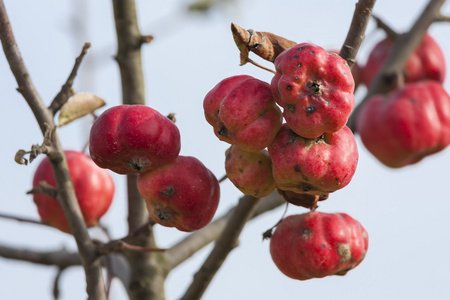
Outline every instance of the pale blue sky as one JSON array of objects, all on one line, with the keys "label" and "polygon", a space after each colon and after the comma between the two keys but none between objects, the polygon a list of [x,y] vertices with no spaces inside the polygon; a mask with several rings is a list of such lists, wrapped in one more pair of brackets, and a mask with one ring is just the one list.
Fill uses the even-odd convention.
[{"label": "pale blue sky", "polygon": [[[261,242],[261,234],[282,216],[282,207],[249,223],[242,233],[239,247],[232,252],[206,292],[204,299],[224,300],[269,299],[344,299],[349,300],[372,299],[450,299],[450,258],[447,254],[450,243],[449,227],[450,197],[445,189],[449,184],[450,149],[446,149],[416,165],[397,170],[382,166],[365,150],[357,137],[361,157],[353,181],[345,188],[332,194],[327,201],[320,203],[320,210],[327,212],[346,212],[359,221],[369,232],[369,250],[362,264],[343,277],[332,277],[301,282],[285,277],[271,261],[267,241]],[[137,4],[142,33],[155,35],[153,43],[143,47],[143,61],[145,70],[148,104],[164,114],[175,111],[182,138],[181,154],[196,156],[219,178],[224,174],[224,153],[228,145],[218,140],[204,119],[202,104],[204,95],[223,78],[239,74],[247,74],[270,82],[272,74],[249,65],[239,67],[239,55],[229,30],[231,21],[245,28],[272,32],[298,42],[312,42],[327,48],[339,48],[346,36],[356,1],[297,1],[239,0],[237,5],[225,5],[205,16],[185,15],[180,7],[189,2],[172,0],[164,1],[140,0]],[[109,107],[121,103],[118,67],[112,57],[117,52],[111,1],[67,1],[5,0],[17,41],[35,84],[42,97],[49,103],[64,82],[84,41],[93,43],[74,87],[78,92],[94,92],[105,99]],[[24,193],[30,189],[32,175],[37,163],[26,166],[17,165],[12,158],[18,149],[26,149],[42,140],[36,121],[20,94],[15,91],[16,85],[2,53],[0,59],[0,126],[3,130],[3,142],[0,159],[3,171],[0,175],[0,212],[35,218],[37,214],[31,197]],[[0,258],[0,299],[50,299],[55,269]],[[75,247],[71,237],[56,230],[0,219],[0,242],[20,247],[52,250],[63,246],[71,249]],[[396,0],[376,2],[374,12],[399,31],[407,30],[427,1]],[[208,254],[208,247],[170,273],[166,286],[168,300],[178,299],[191,281],[192,276]],[[127,234],[124,176],[114,175],[117,191],[113,205],[103,221],[111,230],[112,237],[119,238]],[[81,149],[86,142],[91,119],[87,117],[59,130],[63,146],[68,149]],[[61,283],[61,299],[66,300],[85,298],[85,287],[82,268],[71,268],[64,273]],[[228,181],[222,186],[222,197],[217,216],[235,205],[240,194]],[[449,24],[434,24],[430,31],[441,45],[446,55],[450,57]],[[156,235],[161,247],[167,247],[186,235],[173,229],[156,227]],[[370,48],[382,35],[370,22],[368,35],[358,58],[364,60]],[[111,299],[123,299],[120,287],[115,286]],[[288,214],[307,212],[304,208],[290,207]],[[74,17],[84,30],[74,31]],[[450,5],[445,5],[444,12],[450,13]],[[450,81],[446,78],[445,87],[450,89]]]}]

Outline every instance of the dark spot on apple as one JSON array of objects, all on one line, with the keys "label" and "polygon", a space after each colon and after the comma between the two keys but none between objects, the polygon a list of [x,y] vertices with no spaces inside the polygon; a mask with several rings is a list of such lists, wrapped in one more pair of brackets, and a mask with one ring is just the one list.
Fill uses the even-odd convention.
[{"label": "dark spot on apple", "polygon": [[262,165],[263,162],[260,160],[258,160],[258,164],[261,165]]},{"label": "dark spot on apple", "polygon": [[221,126],[218,131],[218,134],[221,136],[228,136],[229,133],[226,127],[225,126]]},{"label": "dark spot on apple", "polygon": [[322,243],[322,248],[325,249],[327,247],[323,244]]},{"label": "dark spot on apple", "polygon": [[298,55],[294,55],[293,57],[294,59],[298,59],[300,57]]},{"label": "dark spot on apple", "polygon": [[290,85],[288,85],[287,88],[288,91],[292,90],[292,86]]},{"label": "dark spot on apple", "polygon": [[[297,80],[299,79],[298,76],[295,76],[294,79]],[[301,64],[300,65],[301,67]]]},{"label": "dark spot on apple", "polygon": [[163,196],[170,198],[175,194],[176,190],[174,186],[166,186],[164,190],[160,192]]},{"label": "dark spot on apple", "polygon": [[317,107],[312,105],[307,107],[306,106],[305,110],[307,114],[310,114],[315,112],[317,108],[315,108]]},{"label": "dark spot on apple", "polygon": [[297,65],[298,68],[302,67],[302,65],[303,64],[299,63]]},{"label": "dark spot on apple", "polygon": [[298,48],[297,47],[297,51],[301,51],[305,48],[303,46]]},{"label": "dark spot on apple", "polygon": [[162,223],[171,219],[172,217],[170,213],[167,209],[157,208],[154,212],[156,216],[157,216],[161,223]]},{"label": "dark spot on apple", "polygon": [[238,171],[241,173],[243,173],[243,169],[242,168],[238,168]]},{"label": "dark spot on apple", "polygon": [[294,112],[295,111],[295,107],[291,105],[286,105],[286,109],[290,111],[290,112]]},{"label": "dark spot on apple", "polygon": [[297,163],[294,167],[294,171],[297,172],[301,173],[301,169],[299,165]]},{"label": "dark spot on apple", "polygon": [[307,238],[311,236],[312,234],[312,230],[308,228],[304,228],[302,231],[302,236],[303,238]]},{"label": "dark spot on apple", "polygon": [[290,129],[289,130],[289,134],[290,134],[288,139],[288,143],[295,143],[296,140],[298,136],[295,132]]},{"label": "dark spot on apple", "polygon": [[315,55],[315,52],[311,50],[310,53],[310,54]]},{"label": "dark spot on apple", "polygon": [[302,185],[301,183],[299,187],[302,191],[306,192],[311,190],[312,188],[312,186],[311,185],[306,183],[302,183]]},{"label": "dark spot on apple", "polygon": [[267,111],[263,109],[259,111],[258,116],[261,117],[264,115],[265,115],[266,112]]}]

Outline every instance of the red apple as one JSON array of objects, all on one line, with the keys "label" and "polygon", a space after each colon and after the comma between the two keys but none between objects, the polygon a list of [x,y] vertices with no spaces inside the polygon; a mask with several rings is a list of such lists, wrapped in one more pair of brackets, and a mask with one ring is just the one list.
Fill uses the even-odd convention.
[{"label": "red apple", "polygon": [[[100,168],[86,155],[82,152],[67,150],[65,154],[67,160],[70,176],[72,180],[76,196],[87,227],[96,226],[100,217],[104,215],[110,206],[114,195],[114,183],[112,178],[108,171]],[[32,195],[42,221],[64,232],[70,233],[69,224],[57,199],[41,194],[37,193]],[[56,185],[49,159],[46,157],[40,163],[34,174],[33,183],[33,187],[37,188],[40,182],[45,182],[49,185],[55,187]]]},{"label": "red apple", "polygon": [[156,222],[167,227],[173,227],[186,232],[197,230],[207,225],[213,217],[216,211],[219,202],[220,194],[220,189],[218,181],[212,172],[203,165],[198,159],[188,156],[180,156],[172,163],[161,167],[152,171],[139,174],[137,185],[139,192],[146,201],[147,207],[151,218]]}]

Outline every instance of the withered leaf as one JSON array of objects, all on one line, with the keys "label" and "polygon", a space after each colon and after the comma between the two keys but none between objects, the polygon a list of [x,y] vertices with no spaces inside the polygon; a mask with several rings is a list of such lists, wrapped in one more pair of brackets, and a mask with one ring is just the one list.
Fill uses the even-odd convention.
[{"label": "withered leaf", "polygon": [[248,56],[249,50],[267,61],[274,62],[277,56],[283,51],[296,45],[297,43],[280,36],[267,32],[260,32],[252,30],[253,29],[246,30],[232,23],[231,28],[232,34],[236,44],[241,54],[241,66],[247,62],[253,63]]},{"label": "withered leaf", "polygon": [[19,149],[15,155],[15,162],[22,165],[26,165],[28,164],[28,160],[24,157],[27,153],[26,151],[21,149],[20,151]]},{"label": "withered leaf", "polygon": [[58,118],[58,127],[61,127],[70,123],[75,120],[95,111],[97,109],[105,105],[106,103],[103,99],[96,95],[91,93],[78,93],[71,97],[68,102],[63,105],[60,111]]}]

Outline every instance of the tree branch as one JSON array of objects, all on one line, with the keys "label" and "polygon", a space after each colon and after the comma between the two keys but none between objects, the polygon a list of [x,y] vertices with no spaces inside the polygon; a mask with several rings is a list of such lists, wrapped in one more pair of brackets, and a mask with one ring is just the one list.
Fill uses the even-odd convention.
[{"label": "tree branch", "polygon": [[[203,247],[216,240],[220,235],[236,209],[236,207],[234,207],[225,214],[212,222],[205,227],[192,233],[188,236],[170,248],[165,253],[165,257],[167,272],[176,267],[194,254]],[[279,206],[286,203],[279,193],[275,191],[271,194],[261,199],[251,217],[254,218]]]},{"label": "tree branch", "polygon": [[430,25],[433,23],[440,14],[441,8],[445,1],[446,0],[430,0],[428,4],[425,8],[412,27],[407,33],[401,35],[396,39],[389,55],[378,73],[372,82],[365,97],[354,109],[348,121],[347,125],[353,132],[357,132],[356,123],[356,118],[363,104],[374,95],[387,93],[395,82],[397,75],[401,73],[409,57],[421,42]]},{"label": "tree branch", "polygon": [[202,266],[194,276],[194,279],[186,292],[181,299],[183,300],[192,299],[200,299],[217,271],[222,265],[228,255],[237,243],[240,234],[246,223],[252,215],[261,199],[246,195],[240,199],[227,224],[219,238],[216,241],[215,246],[207,258]]},{"label": "tree branch", "polygon": [[79,253],[75,252],[69,252],[65,249],[50,251],[39,251],[33,250],[21,249],[0,244],[0,256],[5,258],[23,261],[42,265],[55,266],[59,268],[68,268],[66,267],[81,265],[81,259]]},{"label": "tree branch", "polygon": [[373,8],[376,0],[359,0],[356,5],[351,24],[345,41],[340,51],[340,56],[344,58],[347,62],[350,67],[352,67],[356,60],[356,56],[362,43],[365,38],[365,33],[368,22],[372,13]]},{"label": "tree branch", "polygon": [[[152,40],[151,36],[143,36],[140,32],[138,25],[136,11],[135,0],[112,0],[113,4],[115,24],[118,43],[118,51],[115,57],[120,69],[122,89],[122,102],[125,104],[145,104],[145,89],[141,58],[141,45]],[[164,283],[166,274],[162,272],[160,268],[162,253],[128,251],[125,253],[131,269],[130,280],[127,288],[131,299],[164,299]],[[145,204],[145,202],[137,190],[137,174],[129,174],[127,178],[128,204],[128,225],[130,233],[148,222],[149,218]],[[132,239],[133,244],[139,246],[147,248],[157,248],[154,239],[152,227],[148,226],[146,232]]]},{"label": "tree branch", "polygon": [[[58,191],[58,200],[66,216],[72,232],[77,244],[86,276],[88,299],[104,300],[106,296],[102,276],[101,263],[95,255],[95,248],[88,234],[77,200],[70,177],[64,152],[55,133],[53,141],[53,148],[51,152],[47,154],[51,163]],[[25,99],[33,112],[44,135],[46,131],[46,123],[52,128],[54,127],[53,116],[50,110],[46,108],[35,88],[19,51],[3,1],[4,0],[0,0],[0,37],[7,60],[19,86],[18,89]]]},{"label": "tree branch", "polygon": [[48,226],[54,228],[48,224],[44,223],[40,221],[26,218],[22,217],[15,216],[2,213],[0,213],[0,218],[12,220],[18,221],[20,222],[33,224],[38,225]]},{"label": "tree branch", "polygon": [[146,247],[138,246],[127,243],[121,239],[117,240],[113,240],[107,243],[98,245],[98,254],[101,255],[105,255],[117,252],[122,252],[127,250],[131,251],[146,252],[163,252],[167,250],[165,249],[160,248]]}]

